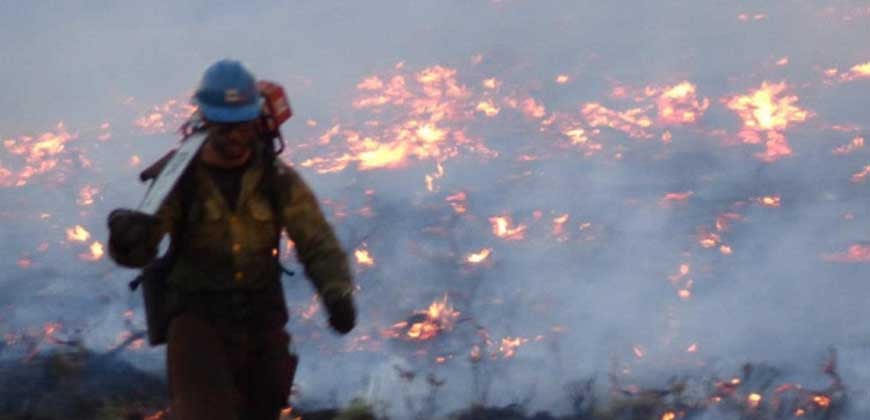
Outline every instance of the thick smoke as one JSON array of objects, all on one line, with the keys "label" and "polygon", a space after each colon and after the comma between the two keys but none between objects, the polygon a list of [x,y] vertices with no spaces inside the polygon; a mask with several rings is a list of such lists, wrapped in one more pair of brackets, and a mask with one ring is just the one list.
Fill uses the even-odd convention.
[{"label": "thick smoke", "polygon": [[[127,159],[133,154],[150,163],[174,144],[173,134],[144,134],[130,124],[154,105],[190,92],[205,65],[221,57],[241,58],[260,76],[282,82],[290,93],[296,116],[284,130],[290,146],[285,158],[295,164],[318,153],[293,146],[314,140],[335,124],[361,130],[371,119],[385,123],[406,117],[394,109],[380,113],[352,108],[357,84],[369,76],[439,65],[457,69],[456,79],[478,93],[483,80],[494,76],[503,83],[503,94],[531,95],[552,111],[581,120],[581,105],[594,101],[617,110],[634,107],[632,100],[613,96],[614,87],[672,86],[687,79],[711,105],[696,123],[671,128],[672,142],[660,142],[661,125],[651,128],[654,138],[639,140],[605,127],[592,139],[604,148],[592,156],[556,146],[558,137],[516,110],[468,124],[468,133],[499,154],[495,157],[466,152],[445,161],[437,192],[426,192],[424,178],[435,169],[434,161],[413,161],[403,168],[366,171],[352,167],[330,175],[302,168],[350,251],[365,245],[377,261],[374,267],[358,269],[360,326],[349,338],[332,338],[320,312],[310,321],[301,316],[312,296],[301,275],[284,280],[295,317],[290,326],[303,361],[297,378],[302,402],[326,405],[359,397],[392,402],[387,412],[426,410],[426,393],[437,389],[440,414],[482,399],[494,405],[529,401],[532,407],[570,411],[563,385],[594,376],[605,391],[609,373],[631,370],[624,382],[657,387],[672,375],[735,375],[743,362],[764,362],[781,367],[787,380],[822,389],[826,384],[819,367],[830,345],[840,350],[843,380],[859,392],[868,386],[865,330],[858,321],[869,316],[863,265],[832,262],[824,259],[866,239],[864,184],[849,181],[866,163],[866,151],[836,157],[830,151],[867,132],[868,80],[842,83],[823,74],[827,68],[845,69],[870,59],[868,14],[859,1],[717,2],[640,1],[635,4],[514,0],[416,2],[197,2],[0,4],[2,94],[0,98],[0,139],[56,130],[58,120],[78,137],[66,143],[59,169],[20,186],[1,187],[0,332],[14,335],[55,321],[96,349],[110,348],[127,327],[124,310],[134,308],[133,323],[141,327],[141,303],[125,287],[134,272],[115,268],[109,261],[83,262],[78,255],[88,249],[64,240],[65,228],[83,224],[96,240],[105,241],[104,216],[114,207],[135,205],[143,192]],[[770,163],[756,158],[766,146],[739,144],[740,119],[719,100],[756,89],[765,81],[784,82],[812,117],[783,131],[794,154]],[[381,338],[379,332],[446,295],[461,316],[453,330],[424,345]],[[737,213],[721,236],[732,254],[698,246],[699,228],[713,229],[718,216]],[[489,218],[503,214],[528,227],[525,240],[508,242],[494,236]],[[497,353],[499,339],[527,338],[512,358],[469,359],[473,346]],[[130,360],[156,372],[162,370],[160,350],[125,353]],[[462,263],[465,255],[491,247],[491,259],[481,267]],[[445,196],[466,192],[468,214],[452,212]],[[85,207],[76,202],[84,185],[99,185],[97,201]],[[569,237],[563,244],[552,231],[553,220],[567,213]],[[6,149],[0,151],[0,168],[13,168],[20,159]],[[367,334],[378,346],[345,352]],[[677,291],[690,277],[692,297],[682,300]],[[111,122],[111,140],[98,140],[103,122]],[[663,200],[664,194],[690,192],[688,200]],[[761,205],[764,196],[780,196],[779,207]],[[446,384],[437,388],[424,380],[430,373]],[[567,85],[552,82],[559,73],[571,76]],[[417,373],[413,382],[400,377],[401,370]],[[352,213],[368,206],[374,217]],[[857,412],[868,404],[859,398]]]}]

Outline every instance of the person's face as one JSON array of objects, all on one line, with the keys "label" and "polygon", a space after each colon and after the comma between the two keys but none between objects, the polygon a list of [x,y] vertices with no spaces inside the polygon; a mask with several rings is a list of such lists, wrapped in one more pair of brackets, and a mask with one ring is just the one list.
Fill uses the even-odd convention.
[{"label": "person's face", "polygon": [[257,138],[257,128],[255,120],[250,122],[230,123],[212,123],[209,129],[214,149],[223,157],[231,160],[243,157],[251,148],[253,143]]}]

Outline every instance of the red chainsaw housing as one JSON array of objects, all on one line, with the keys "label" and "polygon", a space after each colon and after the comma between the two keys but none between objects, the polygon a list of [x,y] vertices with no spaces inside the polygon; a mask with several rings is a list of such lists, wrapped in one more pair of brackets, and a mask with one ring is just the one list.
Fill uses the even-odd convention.
[{"label": "red chainsaw housing", "polygon": [[264,100],[263,111],[264,119],[268,129],[272,131],[277,131],[281,124],[291,118],[293,114],[289,101],[282,86],[274,82],[263,80],[257,82],[258,89]]}]

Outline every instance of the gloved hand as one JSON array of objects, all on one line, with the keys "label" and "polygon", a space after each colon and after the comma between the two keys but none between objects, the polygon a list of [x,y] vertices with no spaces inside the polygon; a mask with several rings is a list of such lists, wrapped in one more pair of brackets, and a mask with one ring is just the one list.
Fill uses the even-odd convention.
[{"label": "gloved hand", "polygon": [[351,293],[349,291],[345,292],[333,292],[328,294],[323,297],[324,304],[329,315],[329,322],[331,327],[336,331],[342,334],[347,334],[355,327],[356,311]]},{"label": "gloved hand", "polygon": [[148,239],[152,228],[157,224],[157,218],[153,216],[134,210],[126,209],[115,209],[109,215],[107,221],[111,240],[119,245],[140,243]]},{"label": "gloved hand", "polygon": [[134,210],[126,209],[115,209],[109,214],[107,222],[109,230],[109,242],[111,247],[119,253],[123,255],[141,254],[145,255],[152,254],[156,254],[156,248],[152,246],[151,249],[146,249],[152,232],[158,220],[156,217]]}]

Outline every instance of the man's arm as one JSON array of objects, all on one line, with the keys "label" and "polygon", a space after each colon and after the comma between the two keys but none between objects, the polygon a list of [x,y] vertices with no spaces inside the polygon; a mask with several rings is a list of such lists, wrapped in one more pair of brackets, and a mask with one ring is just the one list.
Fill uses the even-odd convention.
[{"label": "man's arm", "polygon": [[278,173],[279,191],[281,191],[281,223],[295,246],[297,257],[303,265],[307,276],[321,295],[333,292],[345,293],[353,290],[352,277],[349,267],[347,255],[341,247],[332,227],[327,221],[312,190],[295,170],[281,164]]},{"label": "man's arm", "polygon": [[180,213],[179,200],[175,191],[166,201],[156,215],[152,216],[131,209],[117,209],[111,212],[108,217],[109,235],[109,255],[117,264],[131,268],[138,268],[143,267],[149,263],[156,257],[159,244],[165,234],[171,232]]},{"label": "man's arm", "polygon": [[296,171],[278,161],[277,180],[281,198],[281,222],[290,238],[294,242],[297,256],[304,267],[305,273],[313,284],[330,314],[330,323],[338,331],[344,333],[349,332],[355,324],[355,310],[352,297],[353,283],[347,255],[341,247],[332,227],[327,221],[313,192]]}]

